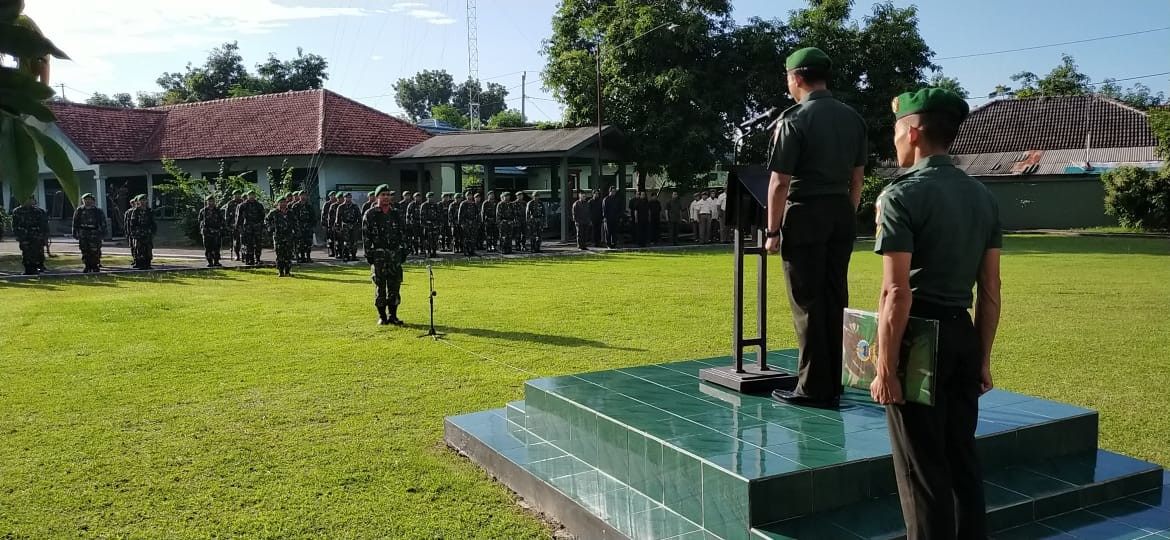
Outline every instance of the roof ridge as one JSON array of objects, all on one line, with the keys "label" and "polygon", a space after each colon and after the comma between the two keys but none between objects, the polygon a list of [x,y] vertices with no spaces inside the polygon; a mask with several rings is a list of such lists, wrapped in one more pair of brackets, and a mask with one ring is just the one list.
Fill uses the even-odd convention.
[{"label": "roof ridge", "polygon": [[97,105],[67,101],[48,101],[47,106],[60,106],[77,107],[102,110],[115,111],[140,112],[144,112],[160,114],[166,114],[166,111],[159,110],[155,108],[124,107],[118,106]]},{"label": "roof ridge", "polygon": [[250,100],[256,100],[268,98],[285,97],[287,96],[328,91],[322,88],[315,89],[301,90],[259,94],[247,96],[231,97],[200,101],[179,103],[168,105],[164,105],[143,109],[148,110],[164,111],[180,108],[188,108],[212,104]]},{"label": "roof ridge", "polygon": [[324,113],[325,109],[324,100],[324,95],[329,94],[338,98],[346,102],[357,106],[392,120],[419,132],[429,137],[432,136],[429,132],[422,128],[412,122],[407,121],[390,114],[347,97],[327,89],[323,89],[322,100],[322,129],[324,132]]}]

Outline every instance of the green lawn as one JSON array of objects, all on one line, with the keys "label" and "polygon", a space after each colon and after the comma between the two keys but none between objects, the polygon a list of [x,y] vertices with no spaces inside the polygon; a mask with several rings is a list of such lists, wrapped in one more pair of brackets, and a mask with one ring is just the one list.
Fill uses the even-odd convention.
[{"label": "green lawn", "polygon": [[[695,251],[437,265],[438,317],[452,344],[493,359],[489,361],[417,335],[426,329],[426,270],[408,266],[401,316],[413,325],[404,329],[377,327],[367,272],[360,268],[295,269],[296,279],[276,279],[274,269],[0,283],[0,538],[95,537],[162,538],[252,537],[265,538],[507,538],[548,537],[552,532],[516,504],[507,490],[443,445],[442,417],[495,407],[522,398],[522,384],[527,378],[729,354],[731,256],[725,252]],[[1170,316],[1170,242],[1164,240],[1010,236],[1004,261],[1004,317],[993,365],[998,387],[1101,410],[1101,446],[1170,466]],[[854,306],[871,309],[876,305],[880,260],[859,243],[850,274]],[[769,332],[774,349],[792,346],[792,330],[777,259],[773,258]]]},{"label": "green lawn", "polygon": [[[45,258],[45,266],[50,272],[66,270],[80,271],[85,267],[78,253],[64,253]],[[0,254],[0,276],[8,274],[20,274],[24,271],[21,254]],[[127,269],[131,267],[132,259],[127,256],[113,256],[107,255],[102,257],[102,266],[107,269]],[[191,260],[160,258],[155,257],[152,261],[154,265],[178,263],[202,266],[198,260]]]}]

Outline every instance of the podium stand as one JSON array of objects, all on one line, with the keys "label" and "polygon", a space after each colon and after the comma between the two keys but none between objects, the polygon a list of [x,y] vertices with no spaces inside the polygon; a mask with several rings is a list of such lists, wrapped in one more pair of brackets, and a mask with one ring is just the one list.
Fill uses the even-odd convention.
[{"label": "podium stand", "polygon": [[[717,367],[700,370],[699,377],[703,381],[744,393],[763,393],[778,389],[790,389],[796,386],[796,375],[790,372],[769,367],[767,363],[766,329],[767,271],[767,256],[764,233],[767,226],[767,193],[770,174],[767,168],[761,165],[741,165],[734,168],[729,175],[727,185],[727,197],[728,213],[733,229],[734,255],[733,320],[733,366]],[[745,259],[750,256],[757,257],[756,312],[758,335],[750,338],[744,335],[743,312]],[[748,348],[756,348],[756,365],[744,365],[744,350]],[[751,230],[755,240],[750,247],[744,235]]]}]

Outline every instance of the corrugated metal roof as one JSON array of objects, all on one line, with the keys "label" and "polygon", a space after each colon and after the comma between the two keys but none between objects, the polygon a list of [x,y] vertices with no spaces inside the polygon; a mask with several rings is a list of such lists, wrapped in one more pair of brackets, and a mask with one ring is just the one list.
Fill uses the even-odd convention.
[{"label": "corrugated metal roof", "polygon": [[[1120,148],[1074,149],[1014,152],[998,152],[958,155],[952,156],[957,166],[971,176],[983,177],[1000,176],[1004,177],[1050,175],[1073,175],[1096,174],[1123,166],[1134,166],[1146,168],[1158,168],[1163,162],[1157,157],[1154,147]],[[878,167],[874,173],[887,177],[892,177],[903,173],[906,169],[890,167]],[[1087,163],[1091,169],[1084,168]]]},{"label": "corrugated metal roof", "polygon": [[[513,154],[560,154],[573,150],[597,137],[597,127],[582,127],[550,130],[530,129],[455,132],[433,137],[394,156],[394,160]],[[617,132],[616,128],[609,126],[603,126],[603,136]]]}]

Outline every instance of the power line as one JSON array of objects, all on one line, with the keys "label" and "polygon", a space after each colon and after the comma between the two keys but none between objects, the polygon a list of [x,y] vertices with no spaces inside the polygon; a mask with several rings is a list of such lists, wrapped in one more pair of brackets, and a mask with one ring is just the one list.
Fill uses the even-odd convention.
[{"label": "power line", "polygon": [[1104,40],[1170,30],[1170,27],[1157,28],[1133,32],[1070,41],[1003,50],[968,54],[938,58],[938,60],[943,60],[958,59],[1016,52],[1074,44]]}]

